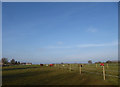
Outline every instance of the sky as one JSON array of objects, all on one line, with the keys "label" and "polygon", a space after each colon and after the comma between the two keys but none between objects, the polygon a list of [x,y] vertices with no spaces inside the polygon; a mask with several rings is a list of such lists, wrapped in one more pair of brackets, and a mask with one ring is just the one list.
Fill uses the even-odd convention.
[{"label": "sky", "polygon": [[62,63],[60,62],[67,63],[87,63],[89,59],[90,60],[94,62],[101,61],[113,60],[117,60],[118,58],[118,7],[117,2],[101,2],[103,3],[95,2],[75,2],[77,3],[71,2],[43,2],[33,3],[26,2],[20,3],[11,3],[13,2],[5,3],[5,1],[2,5],[2,39],[3,55],[1,56],[8,58],[9,60],[13,58],[18,61],[23,62],[31,62],[35,64],[46,63]]}]

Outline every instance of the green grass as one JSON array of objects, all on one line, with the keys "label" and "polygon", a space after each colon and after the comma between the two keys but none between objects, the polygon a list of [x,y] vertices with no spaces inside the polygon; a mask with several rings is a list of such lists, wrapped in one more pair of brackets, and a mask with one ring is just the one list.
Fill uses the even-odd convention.
[{"label": "green grass", "polygon": [[[21,65],[15,66],[3,67],[2,75],[3,77],[3,85],[117,85],[118,83],[118,78],[109,76],[106,76],[106,80],[103,80],[102,71],[102,67],[99,66],[96,68],[95,64],[88,65],[84,65],[82,68],[82,73],[80,76],[79,69],[79,68],[77,64],[72,64],[72,71],[69,70],[69,67],[66,63],[64,67],[61,65],[57,65],[56,67],[42,66],[44,67],[37,65],[26,66]],[[117,76],[118,74],[117,65],[111,66],[109,64],[109,68],[106,68],[105,66],[106,74],[111,75]]]}]

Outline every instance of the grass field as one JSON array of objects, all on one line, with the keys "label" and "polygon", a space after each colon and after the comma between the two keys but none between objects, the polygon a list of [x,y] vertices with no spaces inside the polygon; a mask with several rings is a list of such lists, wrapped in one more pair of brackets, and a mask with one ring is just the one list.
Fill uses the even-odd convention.
[{"label": "grass field", "polygon": [[78,64],[71,64],[71,72],[68,65],[69,64],[63,64],[65,65],[64,67],[60,64],[61,65],[55,64],[57,65],[52,67],[48,66],[32,65],[21,65],[13,66],[3,67],[2,71],[3,83],[2,85],[118,85],[118,64],[109,64],[109,67],[106,67],[106,64],[105,66],[106,80],[103,80],[102,67],[98,65],[92,64],[83,65],[82,69],[80,70],[82,71],[81,74],[79,69]]}]

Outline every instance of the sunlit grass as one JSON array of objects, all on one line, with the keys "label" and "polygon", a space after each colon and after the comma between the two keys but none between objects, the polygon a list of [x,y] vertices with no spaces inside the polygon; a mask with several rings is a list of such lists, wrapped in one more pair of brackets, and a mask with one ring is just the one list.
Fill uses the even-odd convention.
[{"label": "sunlit grass", "polygon": [[104,82],[102,72],[102,67],[98,65],[97,68],[95,64],[91,64],[83,65],[82,70],[82,74],[80,75],[78,64],[72,64],[71,68],[73,69],[70,72],[69,68],[71,67],[67,64],[63,64],[66,66],[62,66],[62,64],[60,65],[56,65],[56,67],[43,66],[43,67],[39,65],[29,65],[31,66],[21,65],[15,66],[3,67],[3,85],[117,85],[118,83],[118,79],[117,77],[107,76],[108,75],[118,76],[118,72],[117,65],[111,66],[113,65],[109,65],[108,69],[105,65],[106,80]]}]

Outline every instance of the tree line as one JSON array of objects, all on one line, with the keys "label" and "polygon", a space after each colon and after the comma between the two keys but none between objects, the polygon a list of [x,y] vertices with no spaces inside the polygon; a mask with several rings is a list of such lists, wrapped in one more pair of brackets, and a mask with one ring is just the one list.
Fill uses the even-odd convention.
[{"label": "tree line", "polygon": [[[15,59],[10,59],[12,60],[8,61],[8,58],[2,58],[1,61],[2,61],[2,65],[17,65],[21,64],[20,61],[16,61]],[[97,63],[116,63],[118,61],[111,61],[109,60],[105,62],[97,61],[99,62],[94,62]],[[89,59],[88,64],[92,64],[92,60],[90,60]],[[119,62],[120,62],[120,61],[119,60]]]},{"label": "tree line", "polygon": [[8,58],[3,58],[1,59],[2,65],[19,65],[20,63],[20,61],[16,61],[15,59],[10,59],[12,60],[8,61]]},{"label": "tree line", "polygon": [[[113,61],[107,60],[106,62],[103,62],[99,61],[94,63],[115,63],[120,62],[120,61]],[[92,64],[92,60],[90,60],[89,59],[88,64]]]}]

